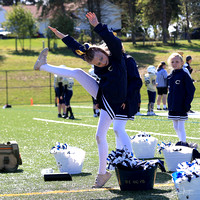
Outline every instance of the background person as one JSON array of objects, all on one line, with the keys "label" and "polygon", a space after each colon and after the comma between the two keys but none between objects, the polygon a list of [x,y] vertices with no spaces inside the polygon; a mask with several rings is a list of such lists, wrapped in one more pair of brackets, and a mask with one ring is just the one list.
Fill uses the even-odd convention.
[{"label": "background person", "polygon": [[[142,88],[142,83],[136,62],[133,57],[127,54],[126,54],[123,49],[123,55],[125,58],[125,62],[127,69],[127,95],[126,100],[122,106],[121,110],[117,114],[113,122],[113,129],[115,133],[116,139],[116,148],[119,149],[126,148],[130,151],[129,152],[133,153],[130,139],[127,133],[126,132],[125,127],[127,123],[128,120],[134,120],[134,117],[138,110],[138,105],[140,101],[139,96],[138,96],[141,86]],[[123,139],[125,139],[126,143],[121,139],[123,138],[118,136],[120,135],[124,135]],[[128,145],[130,146],[124,146],[124,144]]]},{"label": "background person", "polygon": [[162,110],[160,106],[160,105],[162,99],[163,106],[163,110],[167,110],[167,106],[166,105],[168,88],[167,87],[167,77],[168,75],[166,69],[165,71],[166,65],[166,63],[162,61],[158,66],[157,69],[156,77],[156,81],[157,95],[158,93],[157,98],[157,110]]},{"label": "background person", "polygon": [[[62,76],[54,75],[54,83],[56,92],[56,96],[57,96],[59,101],[57,106],[58,108],[58,118],[61,118],[66,114],[66,112],[64,100],[64,95],[63,97],[64,91],[63,82],[63,78]],[[63,116],[62,116],[61,112],[63,109]]]},{"label": "background person", "polygon": [[190,74],[192,74],[193,70],[193,69],[190,65],[192,61],[192,57],[189,55],[187,56],[186,57],[186,62],[183,66],[183,68],[187,68]]},{"label": "background person", "polygon": [[148,73],[144,75],[145,85],[147,86],[148,100],[149,101],[148,104],[148,108],[147,115],[150,116],[157,115],[154,112],[154,105],[156,97],[156,70],[155,66],[151,65],[147,68],[147,71]]},{"label": "background person", "polygon": [[[70,103],[70,101],[73,95],[73,88],[74,82],[73,78],[69,77],[63,77],[64,93],[64,100],[66,108],[66,114],[62,117],[66,119],[66,118],[69,119],[75,119],[74,117]],[[70,116],[68,115],[69,113],[70,115]]]},{"label": "background person", "polygon": [[[190,65],[192,61],[192,57],[189,55],[187,56],[186,57],[186,62],[183,66],[183,68],[190,76],[193,82],[196,82],[194,81],[196,80],[192,79],[191,75],[193,71],[193,69]],[[189,112],[190,113],[196,113],[194,111],[190,109]]]}]

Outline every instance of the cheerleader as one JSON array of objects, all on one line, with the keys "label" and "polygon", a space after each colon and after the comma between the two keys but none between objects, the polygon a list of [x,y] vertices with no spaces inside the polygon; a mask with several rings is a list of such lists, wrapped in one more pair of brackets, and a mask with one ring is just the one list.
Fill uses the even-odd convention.
[{"label": "cheerleader", "polygon": [[168,59],[168,64],[174,69],[168,77],[168,87],[169,91],[168,96],[168,108],[169,112],[168,115],[168,119],[174,120],[173,121],[173,125],[176,132],[180,141],[176,144],[187,146],[186,139],[186,134],[184,124],[186,119],[187,121],[188,117],[188,114],[186,113],[190,110],[192,101],[194,96],[195,88],[192,80],[188,74],[188,73],[183,70],[183,60],[181,55],[177,53],[172,53]]},{"label": "cheerleader", "polygon": [[[122,52],[122,44],[120,39],[114,36],[112,32],[108,30],[107,26],[99,23],[95,14],[90,12],[86,16],[93,27],[95,32],[101,36],[110,51],[108,52],[97,46],[89,46],[88,44],[82,45],[69,35],[65,35],[54,28],[49,27],[75,54],[90,64],[94,66],[94,72],[100,79],[98,84],[95,79],[81,69],[75,68],[71,68],[60,66],[53,66],[47,63],[46,59],[48,52],[47,48],[40,53],[39,57],[34,66],[35,70],[45,71],[67,77],[71,77],[76,79],[87,91],[87,92],[97,100],[101,109],[100,117],[96,134],[96,139],[98,147],[99,157],[99,168],[97,177],[93,187],[98,188],[103,186],[111,177],[111,172],[106,171],[106,167],[108,152],[108,144],[106,138],[107,132],[113,120],[119,112],[126,99],[127,93],[127,74],[125,62],[125,59]],[[120,137],[124,146],[130,142],[130,137],[126,142],[123,133],[119,133],[118,137]]]}]

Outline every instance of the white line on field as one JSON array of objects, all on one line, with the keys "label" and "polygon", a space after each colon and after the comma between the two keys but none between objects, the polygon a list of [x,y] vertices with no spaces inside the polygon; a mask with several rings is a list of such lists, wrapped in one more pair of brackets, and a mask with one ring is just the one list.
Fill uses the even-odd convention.
[{"label": "white line on field", "polygon": [[[33,120],[35,120],[47,122],[57,123],[64,124],[76,125],[81,126],[90,127],[97,128],[97,125],[93,125],[78,123],[69,122],[59,121],[44,119],[37,118],[33,118]],[[171,137],[177,137],[177,135],[173,135],[165,134],[150,132],[145,132],[145,133],[153,135],[157,135]],[[141,131],[126,129],[127,132],[135,132],[140,133],[143,131]],[[189,139],[200,140],[200,138],[190,137],[186,137]],[[111,126],[109,129],[113,129]]]}]

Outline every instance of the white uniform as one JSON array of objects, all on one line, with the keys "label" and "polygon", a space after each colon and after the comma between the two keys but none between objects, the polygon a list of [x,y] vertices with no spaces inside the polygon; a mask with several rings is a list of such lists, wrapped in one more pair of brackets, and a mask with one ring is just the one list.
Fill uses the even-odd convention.
[{"label": "white uniform", "polygon": [[147,86],[147,90],[151,91],[152,92],[156,92],[156,74],[151,74],[147,73],[149,74],[145,74],[144,78],[145,80],[145,85]]},{"label": "white uniform", "polygon": [[55,74],[54,75],[54,86],[55,88],[60,86],[57,84],[60,82],[63,82],[63,77],[59,76]]},{"label": "white uniform", "polygon": [[67,88],[68,90],[72,90],[74,83],[74,79],[70,77],[66,78],[68,77],[64,77],[63,80],[63,86],[67,85]]}]

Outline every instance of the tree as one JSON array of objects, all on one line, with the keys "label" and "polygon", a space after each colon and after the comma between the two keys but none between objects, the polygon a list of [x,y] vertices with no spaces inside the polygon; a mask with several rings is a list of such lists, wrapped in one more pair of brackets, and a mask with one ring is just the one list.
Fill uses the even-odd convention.
[{"label": "tree", "polygon": [[185,6],[186,20],[187,24],[186,28],[186,32],[187,38],[189,43],[191,43],[189,32],[189,10],[188,9],[189,5],[188,7],[189,2],[190,1],[186,0],[185,0],[184,4],[185,2]]},{"label": "tree", "polygon": [[36,26],[36,22],[30,11],[25,10],[21,5],[17,5],[19,6],[13,6],[13,7],[12,11],[8,12],[6,15],[6,20],[3,24],[7,29],[11,31],[14,35],[20,39],[20,43],[23,51],[24,49],[24,40],[26,37],[30,37],[30,38],[35,34],[37,30]]},{"label": "tree", "polygon": [[162,27],[162,35],[163,43],[166,43],[166,35],[170,35],[168,33],[168,29],[170,21],[173,19],[177,19],[178,15],[179,13],[180,15],[180,7],[181,3],[180,0],[164,0],[160,1],[154,0],[139,0],[139,2],[142,6],[141,5],[143,12],[143,21],[149,25],[150,27],[150,25],[154,27],[154,29],[158,27]]},{"label": "tree", "polygon": [[[97,17],[100,23],[101,21],[101,13],[100,4],[100,0],[88,0],[87,2],[88,10],[92,12],[95,12]],[[99,40],[99,36],[96,34],[95,33],[92,26],[90,26],[91,34],[91,42],[94,43],[97,41],[97,37]]]},{"label": "tree", "polygon": [[[16,5],[21,1],[19,0],[2,0],[4,6],[8,6],[16,4],[14,5]],[[0,2],[1,4],[1,0]]]},{"label": "tree", "polygon": [[126,32],[124,33],[130,32],[131,34],[132,43],[135,44],[136,44],[136,33],[139,28],[140,28],[141,22],[140,24],[141,20],[138,17],[138,15],[140,11],[139,7],[137,7],[137,4],[138,0],[113,0],[113,2],[119,6],[122,10],[121,12],[122,16],[122,22],[123,28],[122,32]]},{"label": "tree", "polygon": [[[72,17],[72,13],[69,8],[66,11],[66,7],[67,3],[71,3],[73,1],[69,0],[40,0],[37,5],[39,10],[41,7],[42,9],[41,18],[46,18],[50,16],[50,25],[57,28],[62,32],[64,33],[73,34],[74,30],[74,23]],[[50,40],[51,38],[55,38],[55,36],[48,30],[47,34],[48,38],[48,46],[50,50]]]},{"label": "tree", "polygon": [[13,5],[13,3],[14,5],[13,0],[1,0],[3,1],[3,5],[6,6]]},{"label": "tree", "polygon": [[163,43],[166,44],[167,42],[167,26],[166,11],[166,0],[162,0],[162,7],[163,11],[162,24],[162,29],[163,31],[162,30]]},{"label": "tree", "polygon": [[190,0],[189,9],[191,13],[191,15],[190,20],[193,26],[196,27],[200,27],[200,19],[199,21],[200,17],[200,4],[199,0]]}]

